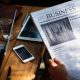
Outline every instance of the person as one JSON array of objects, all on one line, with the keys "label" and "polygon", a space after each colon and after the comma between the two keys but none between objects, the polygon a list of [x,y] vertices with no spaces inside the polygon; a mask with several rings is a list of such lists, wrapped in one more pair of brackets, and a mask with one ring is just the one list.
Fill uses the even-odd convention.
[{"label": "person", "polygon": [[48,61],[48,69],[49,75],[51,80],[68,80],[68,74],[65,66],[62,62],[55,58],[54,60],[50,59]]}]

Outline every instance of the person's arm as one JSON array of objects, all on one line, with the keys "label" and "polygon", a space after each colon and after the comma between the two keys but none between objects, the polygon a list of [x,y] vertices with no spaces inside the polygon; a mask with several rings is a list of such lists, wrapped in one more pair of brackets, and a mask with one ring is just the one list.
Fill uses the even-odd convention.
[{"label": "person's arm", "polygon": [[50,59],[49,58],[48,65],[49,65],[48,69],[49,75],[51,79],[52,80],[68,80],[68,76],[67,71],[63,63],[62,64],[59,60],[55,59],[54,60]]}]

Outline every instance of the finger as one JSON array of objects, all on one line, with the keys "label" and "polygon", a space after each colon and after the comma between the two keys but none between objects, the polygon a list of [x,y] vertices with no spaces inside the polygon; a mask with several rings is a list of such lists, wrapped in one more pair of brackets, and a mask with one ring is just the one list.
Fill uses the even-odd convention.
[{"label": "finger", "polygon": [[63,64],[59,59],[55,58],[54,57],[54,62],[59,65]]},{"label": "finger", "polygon": [[65,67],[64,63],[60,61],[60,60],[55,58],[54,61],[59,67],[61,67],[65,68]]},{"label": "finger", "polygon": [[48,64],[51,66],[56,67],[58,65],[53,61],[55,60],[49,59]]}]

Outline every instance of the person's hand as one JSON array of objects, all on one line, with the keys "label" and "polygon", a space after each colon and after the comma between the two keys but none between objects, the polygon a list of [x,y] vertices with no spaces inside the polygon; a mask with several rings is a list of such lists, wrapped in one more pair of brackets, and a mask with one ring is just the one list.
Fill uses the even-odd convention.
[{"label": "person's hand", "polygon": [[51,79],[52,80],[69,80],[67,79],[68,77],[67,70],[66,69],[63,63],[62,64],[59,60],[55,59],[53,60],[49,59],[48,63],[49,67],[48,66],[49,75]]}]

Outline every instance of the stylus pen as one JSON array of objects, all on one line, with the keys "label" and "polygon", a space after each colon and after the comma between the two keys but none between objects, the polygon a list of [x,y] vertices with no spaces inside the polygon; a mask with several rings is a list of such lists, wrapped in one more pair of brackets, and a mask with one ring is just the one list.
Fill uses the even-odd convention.
[{"label": "stylus pen", "polygon": [[5,80],[10,80],[11,71],[11,67],[10,66],[8,70],[7,79]]},{"label": "stylus pen", "polygon": [[12,35],[12,30],[14,25],[15,17],[16,19],[17,10],[16,10],[14,15],[13,22],[12,23],[10,32],[8,40],[6,44],[5,50],[5,54],[6,56],[6,51],[7,51],[10,40]]}]

